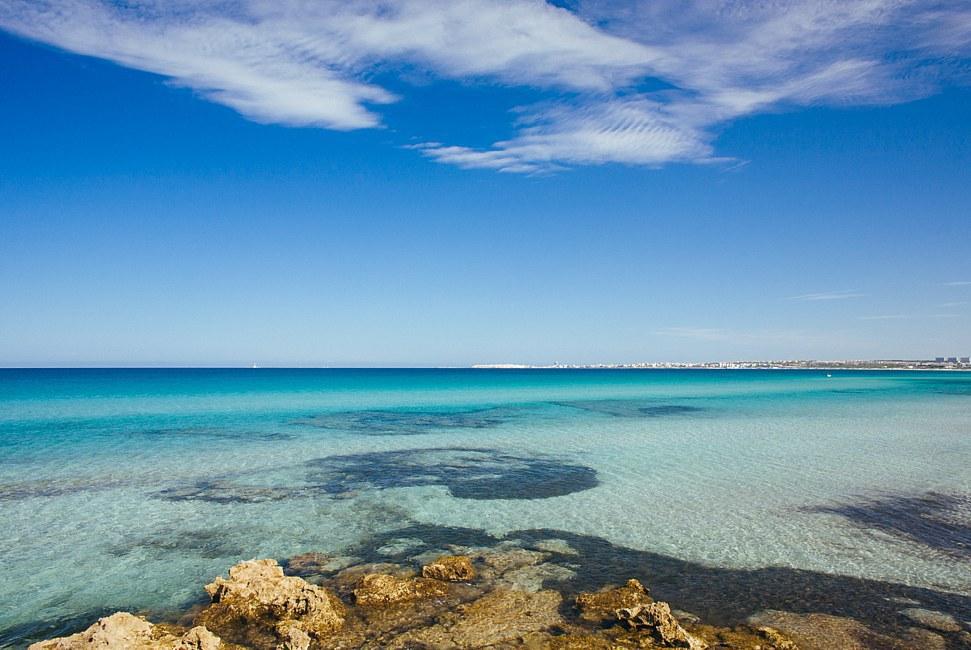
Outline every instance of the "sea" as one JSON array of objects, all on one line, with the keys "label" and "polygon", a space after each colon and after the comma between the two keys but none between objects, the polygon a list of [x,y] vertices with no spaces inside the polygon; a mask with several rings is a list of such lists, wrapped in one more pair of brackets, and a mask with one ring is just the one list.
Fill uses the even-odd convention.
[{"label": "sea", "polygon": [[837,370],[245,369],[0,369],[0,647],[25,647],[30,641],[80,630],[105,613],[126,609],[165,621],[202,600],[201,586],[243,558],[285,558],[312,551],[363,562],[463,544],[518,540],[526,544],[555,541],[570,549],[577,589],[636,576],[675,607],[727,625],[766,609],[841,614],[876,623],[893,618],[901,607],[920,606],[971,620],[971,373]]}]

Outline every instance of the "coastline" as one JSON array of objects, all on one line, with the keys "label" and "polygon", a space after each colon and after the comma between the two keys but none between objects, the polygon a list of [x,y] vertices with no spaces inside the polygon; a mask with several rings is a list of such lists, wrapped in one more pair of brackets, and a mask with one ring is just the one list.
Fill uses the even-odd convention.
[{"label": "coastline", "polygon": [[[242,561],[229,569],[228,578],[218,577],[178,617],[148,623],[144,612],[120,613],[75,625],[81,630],[69,636],[32,644],[30,650],[81,650],[107,648],[190,650],[399,648],[404,649],[488,648],[579,649],[668,648],[743,650],[921,649],[928,650],[968,647],[971,635],[959,621],[968,614],[966,599],[932,597],[925,591],[878,584],[846,583],[856,592],[841,592],[838,576],[821,576],[806,585],[818,592],[814,600],[778,608],[770,581],[755,590],[741,579],[734,587],[718,580],[690,583],[686,591],[671,591],[659,566],[627,567],[609,555],[590,555],[581,538],[553,531],[532,531],[510,539],[496,539],[472,530],[430,531],[409,530],[375,540],[378,548],[356,550],[362,556],[331,556],[311,551],[278,562],[271,559]],[[726,617],[704,610],[706,591],[727,588],[740,608]],[[858,598],[886,600],[885,613],[865,617],[856,610]],[[416,536],[444,535],[442,539],[424,540]],[[446,537],[463,543],[442,543]]]}]

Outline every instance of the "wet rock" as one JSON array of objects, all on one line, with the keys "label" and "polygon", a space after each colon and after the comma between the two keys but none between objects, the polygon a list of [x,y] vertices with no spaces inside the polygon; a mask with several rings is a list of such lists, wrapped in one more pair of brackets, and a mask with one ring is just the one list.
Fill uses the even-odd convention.
[{"label": "wet rock", "polygon": [[800,614],[775,610],[766,610],[749,618],[749,623],[756,626],[768,626],[779,630],[793,641],[800,650],[870,650],[874,648],[901,648],[901,640],[876,632],[854,619],[818,613]]},{"label": "wet rock", "polygon": [[447,648],[484,648],[507,643],[533,633],[545,631],[563,622],[558,610],[562,601],[560,594],[553,591],[544,591],[529,593],[498,589],[475,601],[442,615],[439,623],[430,627],[405,633],[388,646],[394,648],[425,648],[429,650],[443,650]]},{"label": "wet rock", "polygon": [[578,551],[571,547],[565,540],[559,539],[547,539],[536,542],[533,546],[539,550],[551,553],[555,553],[565,555],[578,555]]},{"label": "wet rock", "polygon": [[620,609],[631,608],[649,604],[653,602],[647,589],[636,579],[631,579],[622,587],[602,590],[598,592],[585,592],[578,595],[576,599],[576,606],[580,611],[582,620],[598,623],[616,619],[615,612]]},{"label": "wet rock", "polygon": [[361,580],[358,587],[353,591],[355,602],[362,606],[372,606],[385,605],[428,598],[445,597],[448,593],[447,585],[439,581],[426,578],[403,578],[388,574],[367,574]]},{"label": "wet rock", "polygon": [[946,650],[948,644],[946,639],[941,635],[922,628],[908,628],[903,635],[904,640],[909,646],[923,650]]},{"label": "wet rock", "polygon": [[176,646],[174,650],[218,650],[222,644],[221,639],[203,626],[195,626],[184,635]]},{"label": "wet rock", "polygon": [[312,637],[323,638],[340,629],[344,622],[345,610],[343,604],[328,590],[308,583],[301,578],[284,575],[282,568],[274,560],[252,560],[237,564],[229,570],[229,579],[220,577],[205,587],[213,603],[200,616],[200,620],[219,632],[220,628],[230,628],[241,623],[265,627],[269,624],[277,630],[298,627]]},{"label": "wet rock", "polygon": [[422,575],[427,578],[445,581],[462,582],[469,582],[475,579],[475,570],[472,564],[471,559],[467,556],[459,555],[457,556],[443,556],[431,563],[426,565],[422,569]]},{"label": "wet rock", "polygon": [[618,609],[616,613],[617,619],[633,630],[648,632],[662,647],[671,647],[688,648],[700,650],[706,646],[702,641],[691,636],[678,622],[671,613],[670,606],[663,602],[654,602],[626,608]]},{"label": "wet rock", "polygon": [[954,617],[946,613],[919,608],[908,608],[900,612],[901,616],[911,622],[920,626],[933,630],[947,633],[960,632],[962,628],[960,624]]},{"label": "wet rock", "polygon": [[359,558],[348,556],[340,556],[334,557],[316,552],[308,552],[291,557],[286,563],[286,573],[290,575],[303,576],[317,575],[336,572],[347,568],[359,562]]},{"label": "wet rock", "polygon": [[510,548],[509,550],[495,551],[489,551],[482,553],[476,558],[492,570],[492,573],[500,575],[512,569],[534,565],[544,562],[550,558],[550,554],[537,551],[532,551],[519,548]]},{"label": "wet rock", "polygon": [[395,556],[402,555],[414,549],[420,548],[425,545],[421,539],[411,538],[400,538],[398,539],[390,540],[389,543],[377,549],[376,552],[381,555],[388,556]]},{"label": "wet rock", "polygon": [[565,582],[576,576],[575,571],[560,565],[549,563],[521,567],[508,571],[495,581],[495,585],[522,591],[533,592],[542,590],[547,582]]}]

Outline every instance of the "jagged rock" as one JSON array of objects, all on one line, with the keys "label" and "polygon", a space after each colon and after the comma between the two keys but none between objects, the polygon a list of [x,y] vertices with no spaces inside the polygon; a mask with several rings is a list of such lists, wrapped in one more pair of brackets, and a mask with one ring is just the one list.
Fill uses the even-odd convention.
[{"label": "jagged rock", "polygon": [[174,650],[217,650],[222,644],[220,638],[203,626],[196,626],[189,630],[180,640]]},{"label": "jagged rock", "polygon": [[119,612],[100,619],[85,630],[74,635],[33,643],[28,650],[84,650],[92,648],[108,648],[121,650],[153,648],[153,625],[144,619],[125,612]]},{"label": "jagged rock", "polygon": [[396,638],[389,648],[421,648],[440,650],[455,648],[484,648],[518,639],[531,633],[544,631],[563,622],[558,610],[563,599],[556,591],[543,591],[532,593],[498,589],[477,600],[441,616],[439,623],[427,628],[411,631]]},{"label": "jagged rock", "polygon": [[439,581],[426,578],[403,578],[388,574],[367,574],[361,580],[358,587],[353,591],[355,602],[359,605],[366,606],[385,605],[413,600],[446,596],[448,592],[448,586]]},{"label": "jagged rock", "polygon": [[287,621],[278,625],[276,629],[276,633],[279,639],[278,650],[309,650],[311,642],[311,637],[299,624],[291,621]]},{"label": "jagged rock", "polygon": [[237,564],[229,570],[229,579],[219,578],[205,587],[212,600],[212,605],[199,617],[215,629],[235,621],[264,624],[270,622],[275,626],[288,621],[298,623],[300,628],[312,637],[322,638],[340,629],[344,622],[345,610],[343,604],[328,590],[308,583],[301,578],[284,576],[282,568],[273,560],[252,560]]},{"label": "jagged rock", "polygon": [[578,595],[576,599],[576,606],[580,610],[582,619],[592,622],[601,622],[605,620],[614,620],[616,610],[635,607],[653,602],[647,589],[636,579],[631,579],[622,587],[602,590],[598,592],[585,592]]},{"label": "jagged rock", "polygon": [[460,555],[456,556],[444,556],[440,557],[433,562],[422,567],[422,577],[445,581],[464,582],[471,582],[475,577],[475,570],[469,557],[467,556]]},{"label": "jagged rock", "polygon": [[125,612],[119,612],[102,618],[85,630],[73,635],[40,642],[31,645],[30,650],[216,650],[221,646],[221,639],[202,626],[195,627],[181,637],[167,631],[161,626],[156,626],[141,618]]},{"label": "jagged rock", "polygon": [[919,608],[909,608],[899,612],[903,617],[913,623],[932,630],[948,633],[960,632],[963,628],[954,617],[946,613]]},{"label": "jagged rock", "polygon": [[617,618],[633,630],[649,632],[663,647],[674,647],[689,648],[696,650],[706,647],[704,643],[690,635],[681,626],[671,613],[669,604],[662,602],[653,602],[626,608],[621,608],[616,611]]}]

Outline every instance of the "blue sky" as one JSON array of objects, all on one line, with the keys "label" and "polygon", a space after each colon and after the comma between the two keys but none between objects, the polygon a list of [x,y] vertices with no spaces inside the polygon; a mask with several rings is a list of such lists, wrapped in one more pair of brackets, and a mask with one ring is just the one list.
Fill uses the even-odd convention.
[{"label": "blue sky", "polygon": [[920,358],[971,353],[971,11],[960,2],[611,3],[462,0],[457,2],[129,2],[0,0],[0,364],[203,364],[413,365],[786,358]]}]

